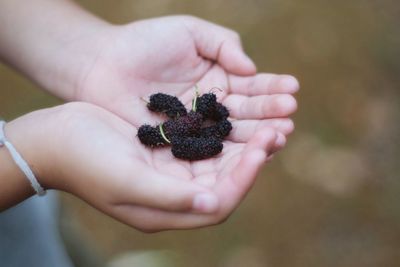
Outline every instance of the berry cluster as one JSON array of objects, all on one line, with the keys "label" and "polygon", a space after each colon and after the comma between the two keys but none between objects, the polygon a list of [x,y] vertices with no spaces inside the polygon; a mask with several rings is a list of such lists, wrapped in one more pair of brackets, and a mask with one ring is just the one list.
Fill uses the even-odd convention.
[{"label": "berry cluster", "polygon": [[229,134],[232,129],[232,125],[228,120],[229,112],[225,106],[218,102],[214,93],[208,93],[200,96],[196,95],[192,102],[192,110],[188,112],[180,100],[176,97],[161,93],[157,93],[150,96],[147,106],[149,110],[165,114],[170,118],[166,121],[156,126],[153,126],[145,124],[140,127],[137,134],[141,142],[145,145],[151,147],[159,147],[171,145],[171,150],[173,155],[178,158],[188,160],[199,160],[209,158],[216,155],[222,151],[223,147],[222,141]]}]

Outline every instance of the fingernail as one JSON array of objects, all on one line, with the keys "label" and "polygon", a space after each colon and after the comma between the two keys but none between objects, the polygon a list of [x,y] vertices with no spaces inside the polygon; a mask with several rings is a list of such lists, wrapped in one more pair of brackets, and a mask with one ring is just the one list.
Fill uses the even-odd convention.
[{"label": "fingernail", "polygon": [[193,209],[199,212],[206,213],[211,213],[216,211],[218,207],[218,199],[215,195],[206,193],[200,193],[195,196],[193,202]]},{"label": "fingernail", "polygon": [[275,142],[276,146],[280,148],[284,147],[286,143],[286,138],[282,133],[278,133],[277,138]]}]

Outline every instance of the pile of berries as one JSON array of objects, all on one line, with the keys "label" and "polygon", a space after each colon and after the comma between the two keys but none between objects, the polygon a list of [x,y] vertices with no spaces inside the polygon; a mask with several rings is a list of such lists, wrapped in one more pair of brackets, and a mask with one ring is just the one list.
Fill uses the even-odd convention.
[{"label": "pile of berries", "polygon": [[228,120],[229,112],[225,106],[218,102],[215,93],[209,93],[201,95],[196,95],[192,102],[192,110],[188,112],[177,97],[161,93],[152,94],[147,105],[148,109],[152,111],[166,114],[170,118],[166,121],[156,126],[144,124],[139,129],[137,135],[142,144],[153,148],[171,145],[172,154],[177,158],[193,161],[209,158],[216,155],[222,151],[223,147],[222,141],[229,134],[232,129],[232,125]]}]

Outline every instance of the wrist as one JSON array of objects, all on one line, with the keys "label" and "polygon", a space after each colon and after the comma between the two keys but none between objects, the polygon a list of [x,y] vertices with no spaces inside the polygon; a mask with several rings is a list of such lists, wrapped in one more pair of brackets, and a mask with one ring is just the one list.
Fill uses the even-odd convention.
[{"label": "wrist", "polygon": [[0,145],[0,205],[0,211],[1,211],[16,204],[33,195],[34,192],[23,174],[13,160],[8,150],[5,145],[2,146]]},{"label": "wrist", "polygon": [[[54,184],[52,175],[54,166],[54,161],[53,152],[54,148],[53,143],[53,131],[50,126],[51,109],[47,109],[33,112],[16,119],[6,124],[4,128],[4,132],[7,139],[14,147],[28,165],[38,181],[39,184],[45,189],[49,189],[54,188]],[[12,164],[16,169],[15,176],[22,176],[24,181],[23,185],[24,187],[28,186],[33,194],[35,193],[28,179],[22,171],[16,164],[9,153],[8,157]]]},{"label": "wrist", "polygon": [[46,49],[41,50],[42,54],[38,59],[33,58],[31,62],[25,62],[21,65],[27,69],[22,71],[29,77],[40,86],[50,93],[66,101],[73,101],[78,99],[79,91],[86,77],[90,73],[91,69],[95,64],[102,51],[102,44],[108,33],[113,26],[105,23],[94,24],[90,23],[88,25],[82,24],[82,29],[75,31],[71,30],[68,36],[61,33],[49,38]]},{"label": "wrist", "polygon": [[61,44],[55,44],[53,47],[52,57],[48,57],[46,61],[40,62],[41,67],[31,69],[32,71],[27,75],[30,77],[43,88],[50,93],[66,101],[74,101],[79,100],[79,93],[84,83],[86,78],[90,73],[98,58],[102,52],[102,45],[108,36],[108,33],[113,26],[108,24],[102,24],[98,25],[91,25],[81,32],[76,32]]}]

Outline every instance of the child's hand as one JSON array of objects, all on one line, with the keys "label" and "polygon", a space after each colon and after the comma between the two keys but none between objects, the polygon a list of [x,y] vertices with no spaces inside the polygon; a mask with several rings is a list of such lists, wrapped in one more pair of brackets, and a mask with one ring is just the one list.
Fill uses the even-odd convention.
[{"label": "child's hand", "polygon": [[[113,26],[85,12],[70,1],[48,1],[40,5],[26,5],[16,1],[0,2],[0,13],[4,23],[0,24],[0,57],[54,94],[64,99],[90,102],[101,107],[81,104],[73,104],[28,115],[9,124],[9,130],[15,129],[16,144],[31,144],[23,133],[37,134],[36,149],[26,149],[29,161],[38,167],[42,183],[46,186],[71,192],[108,214],[142,230],[154,231],[165,229],[198,227],[220,222],[228,216],[242,199],[251,186],[260,167],[271,154],[285,145],[286,137],[293,129],[293,123],[288,117],[296,110],[296,100],[290,95],[298,91],[298,83],[293,77],[268,74],[256,74],[255,66],[242,50],[238,35],[230,30],[194,17],[178,16],[136,22],[123,26]],[[155,122],[158,118],[150,113],[141,99],[155,92],[163,92],[177,96],[189,106],[197,83],[204,94],[214,87],[218,97],[230,110],[233,128],[221,155],[215,158],[192,163],[184,162],[173,158],[168,150],[150,150],[142,146],[135,137],[137,128],[142,124]],[[194,196],[204,192],[213,194],[199,199]],[[50,123],[41,123],[47,118]],[[99,107],[113,112],[116,116]]]},{"label": "child's hand", "polygon": [[174,16],[140,21],[121,26],[115,26],[90,14],[71,1],[35,1],[29,4],[18,1],[0,1],[0,59],[4,60],[54,94],[68,101],[85,101],[96,104],[113,112],[136,126],[151,118],[139,99],[159,91],[178,96],[188,103],[193,96],[193,86],[198,83],[204,93],[216,86],[224,90],[218,96],[230,110],[233,118],[237,120],[234,126],[238,131],[231,136],[245,142],[255,129],[265,126],[271,126],[283,134],[279,139],[281,143],[287,134],[293,130],[293,124],[287,117],[296,110],[296,100],[290,95],[298,90],[298,83],[293,77],[285,75],[257,74],[255,66],[242,50],[239,35],[231,30],[192,16]]},{"label": "child's hand", "polygon": [[73,100],[91,102],[107,109],[125,119],[137,127],[145,122],[154,122],[156,117],[151,116],[140,98],[146,98],[154,92],[163,92],[177,96],[189,107],[194,94],[194,87],[197,83],[203,93],[209,91],[215,86],[223,90],[214,89],[219,99],[231,110],[231,117],[235,119],[234,126],[235,132],[230,136],[233,142],[246,142],[253,134],[255,130],[267,126],[273,127],[282,134],[279,138],[282,142],[285,136],[293,130],[293,122],[288,118],[296,109],[296,101],[291,94],[298,90],[298,81],[289,75],[257,74],[255,66],[242,50],[238,34],[230,30],[194,17],[186,16],[173,16],[136,22],[123,26],[109,26],[99,30],[91,42],[93,54],[92,60],[87,60],[88,64],[80,66],[81,73],[75,84],[76,88]]},{"label": "child's hand", "polygon": [[263,129],[247,137],[247,141],[236,142],[230,141],[225,142],[223,152],[217,157],[192,163],[175,159],[172,155],[169,148],[153,150],[143,146],[136,136],[137,128],[101,108],[89,104],[79,103],[72,103],[57,107],[31,113],[8,123],[6,127],[6,134],[30,164],[37,175],[40,183],[47,188],[53,188],[69,192],[79,197],[105,213],[140,230],[152,232],[167,229],[178,229],[200,227],[218,223],[226,219],[244,196],[254,180],[258,170],[272,150],[277,137],[273,130]]}]

